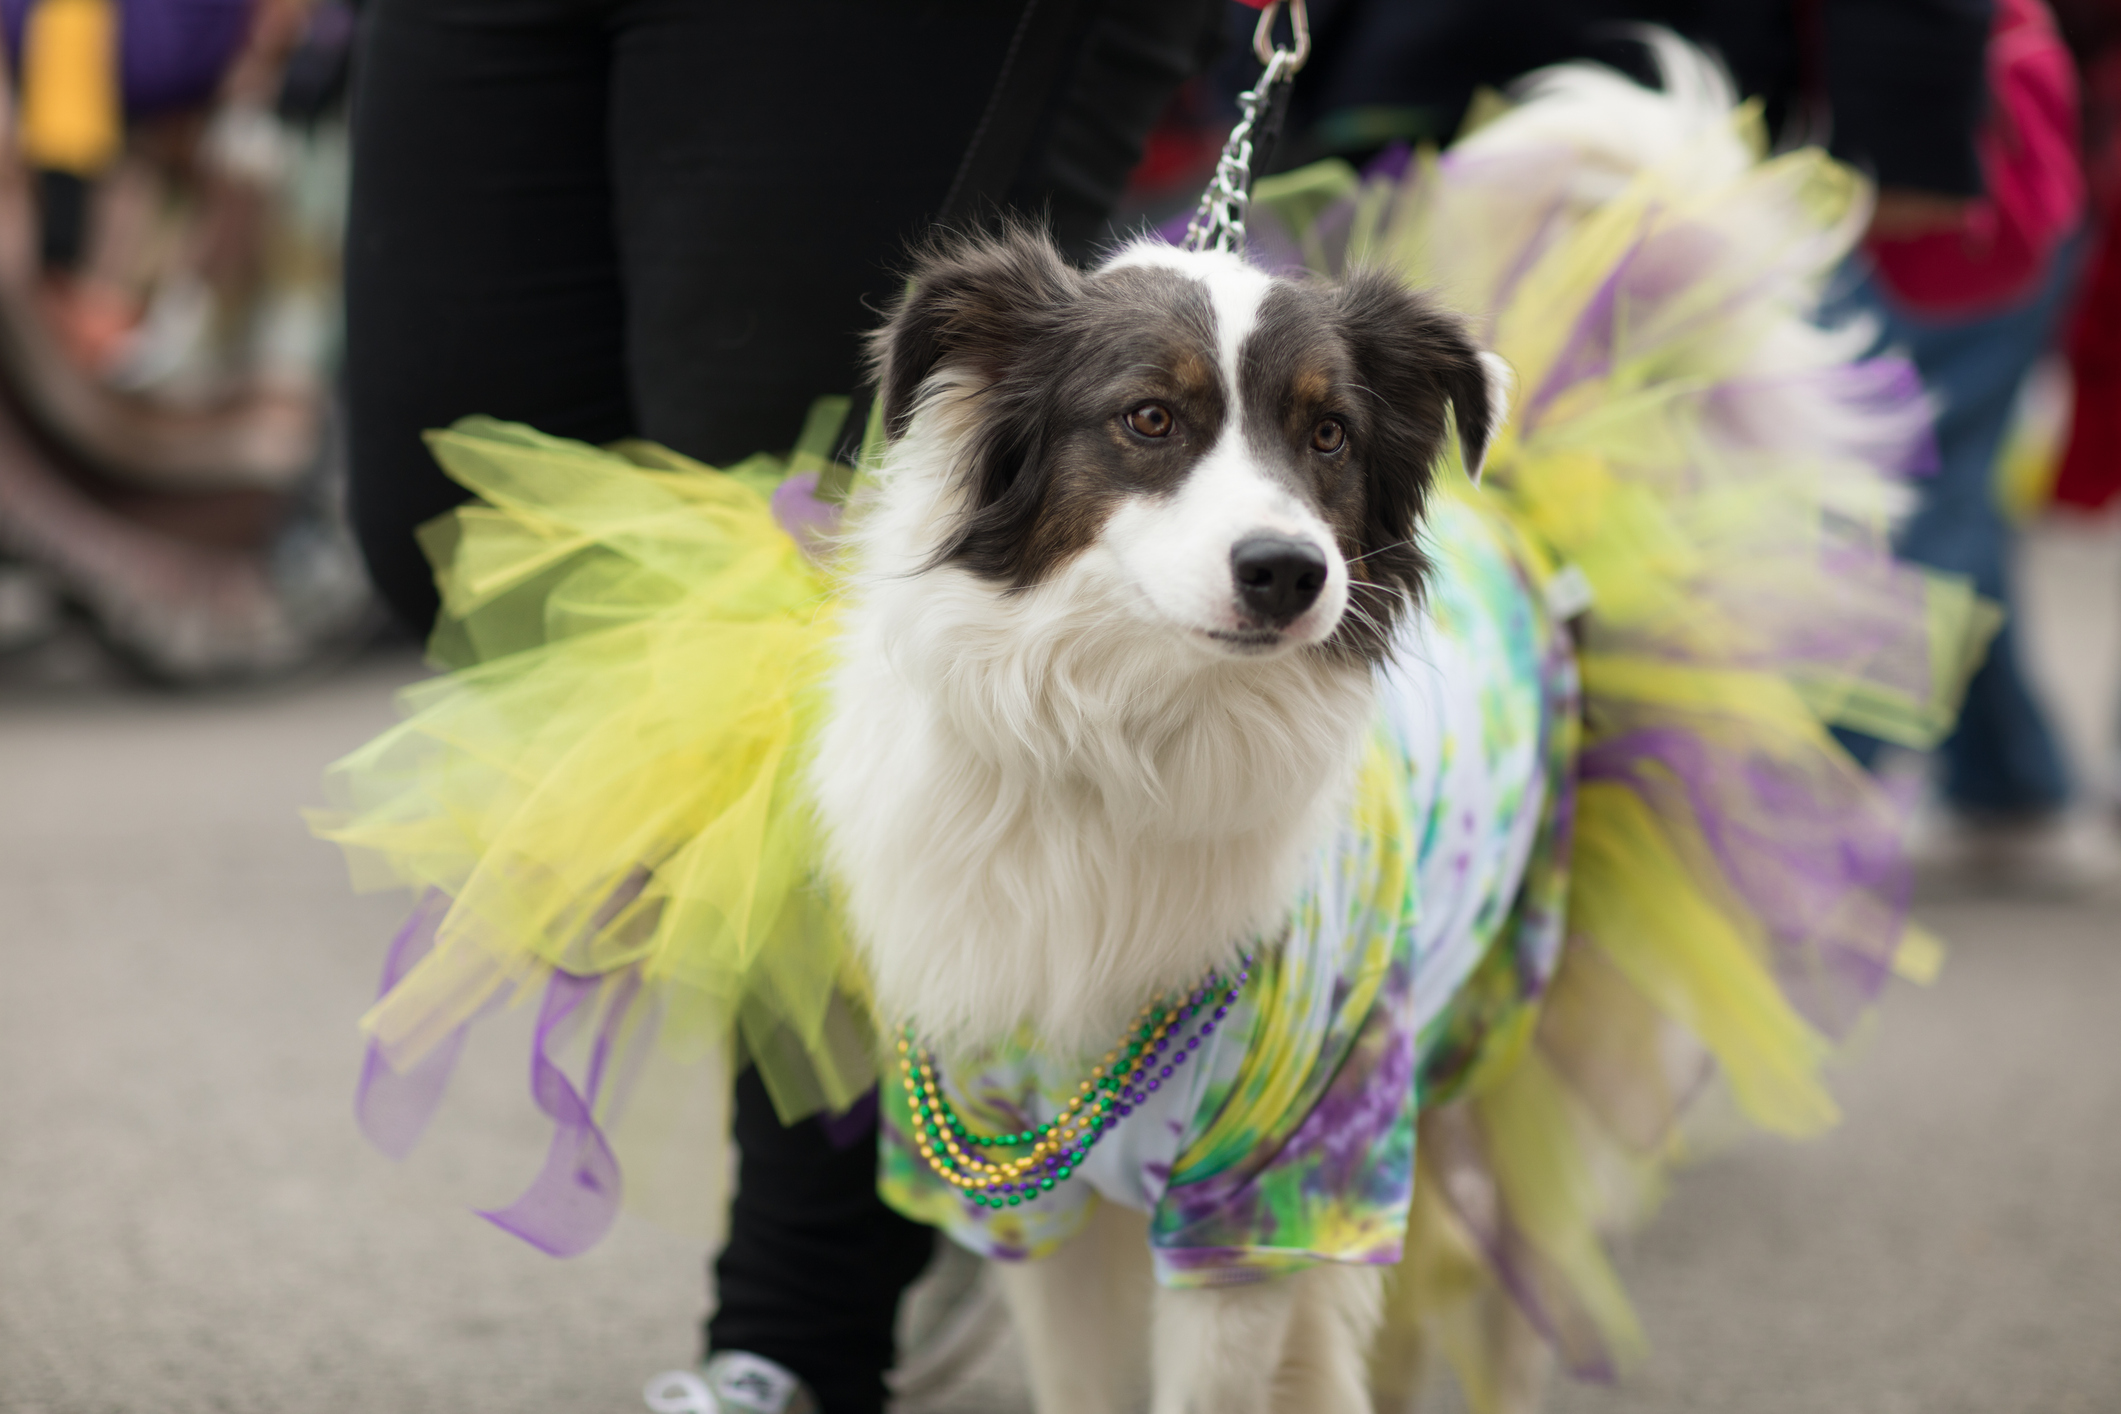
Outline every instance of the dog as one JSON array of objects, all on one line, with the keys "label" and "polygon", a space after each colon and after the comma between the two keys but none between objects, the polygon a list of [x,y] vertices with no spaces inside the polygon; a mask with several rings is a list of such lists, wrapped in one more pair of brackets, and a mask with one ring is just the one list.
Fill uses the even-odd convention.
[{"label": "dog", "polygon": [[[1452,428],[1473,471],[1505,415],[1511,374],[1454,316],[1384,273],[1324,284],[1271,277],[1231,255],[1135,244],[1087,275],[1068,268],[1042,236],[1020,230],[934,249],[876,343],[883,420],[894,441],[858,530],[841,662],[811,778],[831,856],[884,1016],[912,1018],[941,1055],[978,1053],[1026,1027],[1052,1056],[1094,1055],[1147,997],[1181,991],[1215,968],[1234,973],[1245,940],[1278,936],[1307,865],[1347,809],[1382,667],[1405,652],[1433,569],[1420,530]],[[1252,1410],[1367,1408],[1361,1370],[1382,1298],[1378,1268],[1322,1266],[1266,1283],[1156,1291],[1153,1320],[1156,1411]],[[1052,1257],[1004,1270],[1042,1411],[1119,1408],[1126,1332],[1109,1328],[1105,1258],[1129,1247],[1085,1235]]]}]

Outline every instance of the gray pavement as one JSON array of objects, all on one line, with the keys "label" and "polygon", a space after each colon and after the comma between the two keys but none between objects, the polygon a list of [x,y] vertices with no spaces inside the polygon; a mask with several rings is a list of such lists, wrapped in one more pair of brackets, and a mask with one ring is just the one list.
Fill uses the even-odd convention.
[{"label": "gray pavement", "polygon": [[365,662],[332,680],[269,696],[191,699],[85,688],[0,707],[0,1271],[0,1409],[10,1414],[578,1411],[637,1410],[640,1382],[690,1353],[702,1301],[699,1248],[634,1224],[574,1264],[555,1263],[468,1214],[468,1205],[505,1201],[533,1172],[544,1142],[514,1057],[466,1072],[461,1117],[403,1170],[368,1149],[350,1119],[360,1048],[352,1023],[373,996],[380,957],[403,901],[350,894],[336,850],[308,838],[295,811],[318,802],[320,766],[392,721],[388,693],[418,671],[410,655]]},{"label": "gray pavement", "polygon": [[[88,680],[0,697],[0,1410],[7,1414],[592,1413],[637,1409],[642,1379],[691,1355],[702,1305],[702,1245],[631,1220],[589,1257],[555,1263],[474,1218],[468,1208],[508,1199],[537,1166],[545,1133],[524,1099],[520,1046],[492,1045],[466,1069],[449,1123],[402,1168],[366,1149],[348,1113],[360,1048],[354,1031],[402,900],[349,894],[335,851],[306,837],[295,811],[317,801],[320,766],[390,722],[389,691],[418,672],[409,655],[381,656],[270,695],[178,699]],[[1685,1410],[1745,1414],[2104,1414],[2121,1410],[2121,906],[2111,899],[2073,904],[1963,902],[1929,913],[1953,953],[1935,987],[1903,990],[1843,1069],[1847,1124],[1818,1144],[1743,1143],[1684,1174],[1660,1220],[1625,1246],[1621,1261],[1656,1346],[1649,1364],[1619,1390],[1564,1389],[1555,1414]],[[963,1414],[1023,1408],[1003,1343],[948,1404]]]}]

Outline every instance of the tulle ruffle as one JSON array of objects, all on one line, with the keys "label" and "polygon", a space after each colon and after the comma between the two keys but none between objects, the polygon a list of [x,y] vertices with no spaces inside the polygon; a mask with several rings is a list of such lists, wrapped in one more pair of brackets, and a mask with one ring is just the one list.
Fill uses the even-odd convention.
[{"label": "tulle ruffle", "polygon": [[[739,1042],[787,1116],[849,1108],[875,1081],[863,982],[813,871],[819,850],[800,774],[818,708],[816,686],[834,630],[828,579],[776,519],[770,501],[787,467],[760,457],[724,474],[644,443],[606,451],[478,417],[429,438],[444,468],[481,499],[424,528],[444,597],[432,651],[457,670],[405,690],[403,724],[335,765],[327,782],[339,808],[315,817],[317,831],[345,847],[359,885],[409,887],[424,899],[393,955],[382,996],[362,1022],[373,1042],[359,1112],[387,1153],[409,1150],[431,1112],[468,1022],[491,1005],[542,996],[531,1082],[536,1102],[560,1128],[551,1162],[515,1217],[488,1214],[551,1251],[580,1251],[602,1235],[619,1203],[619,1172],[602,1127],[625,1107],[641,1067],[654,1057],[695,1065],[724,1087]],[[572,1037],[585,1048],[578,1085],[556,1059]]]},{"label": "tulle ruffle", "polygon": [[[1761,1129],[1804,1136],[1836,1120],[1822,1070],[1893,974],[1933,967],[1934,946],[1909,930],[1901,810],[1830,735],[1840,725],[1920,748],[1944,733],[1995,617],[1966,584],[1895,563],[1888,538],[1906,474],[1928,462],[1927,410],[1911,370],[1895,361],[1852,362],[1863,338],[1812,326],[1820,286],[1860,232],[1868,198],[1860,179],[1815,150],[1758,161],[1749,110],[1724,115],[1642,171],[1606,169],[1534,103],[1443,156],[1383,164],[1367,178],[1327,165],[1263,184],[1252,230],[1267,258],[1333,275],[1354,264],[1386,265],[1459,306],[1519,376],[1517,406],[1473,497],[1514,527],[1558,604],[1576,604],[1585,712],[1564,958],[1530,1025],[1504,1029],[1424,1108],[1417,1204],[1391,1315],[1442,1344],[1477,1409],[1496,1408],[1522,1359],[1488,1311],[1504,1299],[1577,1375],[1609,1378],[1641,1349],[1643,1335],[1605,1252],[1604,1238],[1652,1204],[1682,1146],[1680,1119],[1712,1080]],[[1668,103],[1615,77],[1584,81],[1615,101]]]}]

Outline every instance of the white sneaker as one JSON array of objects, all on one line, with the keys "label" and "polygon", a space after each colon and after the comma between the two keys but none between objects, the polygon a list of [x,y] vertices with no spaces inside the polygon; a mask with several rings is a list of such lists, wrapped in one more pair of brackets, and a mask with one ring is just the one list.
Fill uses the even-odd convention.
[{"label": "white sneaker", "polygon": [[1908,842],[1918,896],[1929,900],[1990,896],[2069,901],[2090,896],[2121,882],[2121,843],[2101,811],[2075,811],[2028,817],[1983,817],[1956,813],[1919,811]]},{"label": "white sneaker", "polygon": [[[893,1414],[917,1414],[950,1397],[971,1365],[1007,1336],[1008,1316],[985,1262],[940,1237],[935,1259],[902,1299],[898,1328],[899,1362],[886,1376]],[[771,1361],[742,1352],[720,1352],[699,1371],[673,1370],[650,1379],[643,1395],[655,1414],[818,1414],[816,1399],[793,1374]]]},{"label": "white sneaker", "polygon": [[644,1401],[655,1414],[820,1414],[817,1400],[796,1376],[775,1362],[745,1352],[727,1351],[714,1354],[698,1372],[673,1369],[651,1378],[644,1389]]}]

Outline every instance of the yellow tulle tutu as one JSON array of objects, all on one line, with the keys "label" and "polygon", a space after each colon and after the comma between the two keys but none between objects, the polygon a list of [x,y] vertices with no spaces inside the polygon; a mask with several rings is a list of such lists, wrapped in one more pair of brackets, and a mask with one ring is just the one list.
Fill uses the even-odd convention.
[{"label": "yellow tulle tutu", "polygon": [[691,1056],[741,1040],[790,1116],[848,1106],[875,1081],[860,978],[812,871],[817,849],[799,778],[833,626],[828,580],[775,520],[767,499],[786,465],[760,457],[726,475],[645,443],[603,451],[475,417],[429,439],[443,467],[481,499],[424,531],[444,595],[434,652],[464,666],[403,693],[404,723],[334,766],[328,781],[338,810],[318,813],[317,829],[346,848],[359,884],[406,887],[448,899],[428,952],[362,1021],[391,1068],[408,1071],[498,996],[522,994],[553,976],[636,977],[659,997],[661,1047]]}]

